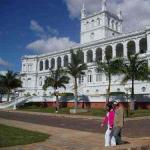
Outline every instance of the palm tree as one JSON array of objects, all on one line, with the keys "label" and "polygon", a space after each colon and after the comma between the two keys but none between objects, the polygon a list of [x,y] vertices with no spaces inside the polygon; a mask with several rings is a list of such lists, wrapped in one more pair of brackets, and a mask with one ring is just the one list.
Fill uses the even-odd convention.
[{"label": "palm tree", "polygon": [[122,72],[124,75],[124,79],[123,77],[122,83],[126,83],[127,81],[131,81],[132,85],[131,92],[131,110],[134,110],[134,98],[135,100],[134,93],[134,84],[135,80],[139,80],[143,81],[145,80],[149,80],[149,71],[148,67],[147,60],[141,59],[139,58],[139,54],[132,55],[128,54],[128,60],[124,60],[122,68]]},{"label": "palm tree", "polygon": [[83,72],[87,69],[87,65],[82,61],[84,61],[82,57],[82,52],[80,49],[76,51],[76,54],[75,52],[71,50],[70,53],[71,51],[71,61],[68,65],[67,67],[67,71],[74,79],[74,89],[75,105],[75,110],[77,107],[77,102],[78,94],[77,96],[78,87],[77,80],[80,76],[85,74],[85,72]]},{"label": "palm tree", "polygon": [[6,94],[6,89],[4,87],[0,87],[0,101],[2,101],[2,98],[3,94]]},{"label": "palm tree", "polygon": [[104,61],[105,62],[100,61],[100,60],[96,62],[97,64],[97,71],[100,72],[104,73],[108,79],[108,83],[107,94],[106,103],[110,102],[109,101],[110,94],[111,88],[112,75],[119,74],[121,69],[120,66],[121,63],[122,65],[122,60],[121,58],[113,59],[109,58],[111,57],[106,57]]},{"label": "palm tree", "polygon": [[5,89],[7,94],[7,101],[9,101],[10,94],[13,89],[17,88],[22,86],[22,84],[21,80],[17,78],[18,74],[13,72],[14,71],[9,71],[4,75],[0,75],[0,87],[4,87],[2,88]]},{"label": "palm tree", "polygon": [[56,96],[56,113],[57,113],[59,108],[58,93],[58,88],[62,88],[60,87],[66,88],[65,84],[69,83],[69,77],[66,76],[64,70],[60,68],[59,68],[55,70],[50,70],[51,75],[48,77],[47,77],[43,86],[44,91],[45,90],[49,87],[53,87],[54,91],[54,95]]}]

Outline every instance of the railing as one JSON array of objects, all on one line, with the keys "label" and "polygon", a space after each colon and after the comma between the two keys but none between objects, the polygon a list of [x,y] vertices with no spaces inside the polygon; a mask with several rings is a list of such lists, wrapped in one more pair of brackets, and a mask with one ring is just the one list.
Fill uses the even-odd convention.
[{"label": "railing", "polygon": [[0,105],[0,109],[4,109],[9,108],[13,106],[17,106],[19,104],[27,102],[27,101],[32,99],[32,96],[28,96],[30,97],[19,97],[11,101],[2,103]]}]

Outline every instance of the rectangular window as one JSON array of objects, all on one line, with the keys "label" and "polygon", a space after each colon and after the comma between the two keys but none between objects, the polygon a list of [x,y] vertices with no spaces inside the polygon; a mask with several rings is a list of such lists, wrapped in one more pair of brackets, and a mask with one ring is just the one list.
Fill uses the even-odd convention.
[{"label": "rectangular window", "polygon": [[92,82],[92,75],[88,75],[88,82]]},{"label": "rectangular window", "polygon": [[106,81],[110,80],[109,79],[107,75],[106,77]]},{"label": "rectangular window", "polygon": [[79,84],[82,84],[84,81],[84,76],[82,74],[79,78]]},{"label": "rectangular window", "polygon": [[96,82],[98,82],[102,81],[102,74],[96,74]]}]

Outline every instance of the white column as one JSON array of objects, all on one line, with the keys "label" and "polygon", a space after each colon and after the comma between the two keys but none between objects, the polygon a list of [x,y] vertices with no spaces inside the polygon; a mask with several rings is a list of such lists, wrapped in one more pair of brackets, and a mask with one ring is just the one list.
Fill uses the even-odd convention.
[{"label": "white column", "polygon": [[150,53],[150,25],[149,27],[149,31],[147,31],[146,35],[147,33],[147,53]]},{"label": "white column", "polygon": [[87,51],[83,51],[84,55],[84,63],[87,63]]},{"label": "white column", "polygon": [[54,69],[57,69],[57,58],[54,58],[55,62],[55,66]]},{"label": "white column", "polygon": [[96,49],[94,49],[92,50],[93,54],[93,62],[97,61],[96,60]]},{"label": "white column", "polygon": [[64,56],[61,56],[61,67],[64,67]]},{"label": "white column", "polygon": [[[147,32],[146,30],[147,38],[147,53],[150,54],[150,26],[147,26],[146,28]],[[150,68],[150,59],[148,59],[148,65]]]},{"label": "white column", "polygon": [[136,47],[135,45],[136,50],[136,53],[140,53],[140,49],[139,42],[140,39],[136,39],[135,42]]},{"label": "white column", "polygon": [[116,58],[116,44],[115,44],[113,45],[112,46],[112,58]]},{"label": "white column", "polygon": [[102,61],[106,60],[105,59],[105,48],[107,47],[102,47]]},{"label": "white column", "polygon": [[96,83],[96,71],[95,70],[97,69],[93,69],[92,72],[93,79],[93,83]]},{"label": "white column", "polygon": [[128,41],[124,41],[126,42],[123,42],[123,57],[127,57],[127,45]]},{"label": "white column", "polygon": [[71,63],[71,54],[68,54],[68,63]]},{"label": "white column", "polygon": [[48,61],[49,59],[49,70],[51,67],[51,59],[49,57]]},{"label": "white column", "polygon": [[45,60],[43,60],[43,72],[45,69]]}]

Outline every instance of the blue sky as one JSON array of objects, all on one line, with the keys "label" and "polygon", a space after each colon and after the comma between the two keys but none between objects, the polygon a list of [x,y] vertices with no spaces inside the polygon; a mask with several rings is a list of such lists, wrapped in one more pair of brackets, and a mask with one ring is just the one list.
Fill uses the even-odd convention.
[{"label": "blue sky", "polygon": [[30,43],[39,39],[41,39],[41,37],[39,37],[37,32],[31,29],[31,22],[36,23],[43,28],[51,28],[51,32],[50,30],[48,36],[64,37],[68,37],[73,41],[79,42],[79,21],[76,19],[69,19],[69,14],[67,10],[67,7],[63,1],[59,0],[0,0],[0,54],[0,58],[5,61],[6,64],[8,63],[8,65],[3,65],[0,66],[0,70],[4,70],[8,68],[18,71],[20,70],[21,61],[20,60],[22,55],[34,54],[41,53],[39,52],[30,50],[25,47]]},{"label": "blue sky", "polygon": [[[56,49],[58,51],[79,43],[80,37],[80,10],[82,6],[82,0],[0,0],[0,70],[5,70],[10,69],[16,71],[20,71],[21,63],[21,57],[25,55],[39,54],[43,53],[52,52]],[[129,31],[144,27],[146,25],[150,25],[150,20],[149,18],[150,14],[150,10],[149,8],[150,4],[150,0],[108,0],[108,5],[114,13],[118,13],[115,10],[120,9],[123,11],[124,21],[125,19],[124,28],[125,31]],[[100,11],[101,5],[100,0],[84,0],[86,9],[88,13],[92,13],[96,11]]]}]

